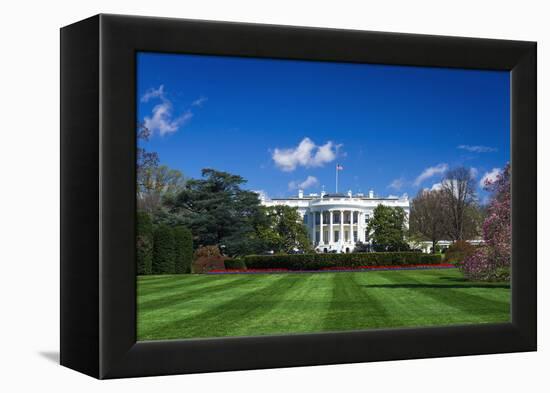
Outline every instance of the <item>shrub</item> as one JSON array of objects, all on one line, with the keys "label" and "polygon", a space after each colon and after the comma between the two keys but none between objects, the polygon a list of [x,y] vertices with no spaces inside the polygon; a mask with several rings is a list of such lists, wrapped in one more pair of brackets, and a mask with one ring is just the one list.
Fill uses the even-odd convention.
[{"label": "shrub", "polygon": [[246,269],[246,265],[244,261],[240,258],[236,259],[229,258],[224,261],[225,270],[226,269],[231,270],[233,269],[242,270]]},{"label": "shrub", "polygon": [[150,216],[144,212],[138,212],[137,217],[136,249],[137,269],[137,275],[147,275],[152,274],[153,244],[153,228]]},{"label": "shrub", "polygon": [[191,272],[191,267],[193,256],[193,245],[192,234],[190,230],[184,227],[180,226],[173,229],[174,236],[175,254],[175,273],[180,274],[186,274]]},{"label": "shrub", "polygon": [[194,252],[193,257],[195,259],[206,257],[217,257],[221,256],[221,253],[218,247],[219,246],[212,245],[208,246],[204,246],[200,247]]},{"label": "shrub", "polygon": [[153,256],[152,269],[153,274],[173,274],[175,271],[175,247],[173,230],[169,227],[165,225],[159,225],[154,232]]},{"label": "shrub", "polygon": [[340,267],[344,267],[377,266],[429,264],[436,264],[441,263],[441,259],[439,255],[425,254],[414,252],[375,252],[371,253],[313,254],[289,255],[274,255],[270,256],[262,255],[253,255],[244,257],[244,262],[247,268],[252,269],[265,269],[284,268],[292,270],[318,270],[323,268]]},{"label": "shrub", "polygon": [[465,241],[456,241],[455,243],[451,244],[445,253],[445,257],[444,262],[459,265],[463,263],[464,259],[474,254],[476,250],[476,247]]},{"label": "shrub", "polygon": [[194,273],[204,273],[210,270],[216,269],[216,270],[225,268],[224,261],[228,258],[221,255],[219,248],[216,246],[204,246],[198,248],[195,252],[193,258],[193,265],[192,269]]}]

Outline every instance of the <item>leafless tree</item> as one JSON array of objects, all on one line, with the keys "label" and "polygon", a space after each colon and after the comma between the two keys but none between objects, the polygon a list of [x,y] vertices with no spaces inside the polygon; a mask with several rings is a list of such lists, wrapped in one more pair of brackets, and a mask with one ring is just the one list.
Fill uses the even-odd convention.
[{"label": "leafless tree", "polygon": [[160,207],[161,201],[164,196],[174,194],[181,190],[185,184],[185,180],[181,172],[178,170],[171,169],[163,165],[159,165],[159,158],[157,153],[148,151],[141,146],[143,142],[147,142],[151,136],[151,131],[140,122],[137,126],[137,141],[138,139],[136,172],[137,182],[137,203],[139,209],[151,213]]},{"label": "leafless tree", "polygon": [[183,175],[179,170],[171,169],[165,165],[143,168],[139,178],[138,191],[138,205],[139,209],[152,213],[160,207],[162,199],[167,196],[175,195],[185,187],[185,179]]},{"label": "leafless tree", "polygon": [[471,221],[473,218],[468,214],[475,210],[476,203],[475,182],[470,169],[465,167],[457,167],[448,171],[441,183],[441,192],[443,193],[444,207],[447,217],[447,234],[453,241],[464,240],[471,226]]},{"label": "leafless tree", "polygon": [[445,205],[444,193],[440,190],[429,191],[427,190],[421,190],[413,200],[411,206],[409,222],[410,234],[418,235],[432,242],[432,252],[435,254],[437,242],[445,237],[446,233],[446,214],[444,209]]}]

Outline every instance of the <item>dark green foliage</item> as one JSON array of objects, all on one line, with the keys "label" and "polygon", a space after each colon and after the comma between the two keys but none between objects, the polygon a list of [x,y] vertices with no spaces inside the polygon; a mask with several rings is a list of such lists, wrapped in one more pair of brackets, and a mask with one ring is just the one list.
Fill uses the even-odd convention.
[{"label": "dark green foliage", "polygon": [[196,246],[218,245],[222,247],[225,255],[241,255],[265,251],[265,247],[259,237],[259,228],[264,227],[268,224],[268,219],[256,193],[241,189],[241,185],[247,182],[240,176],[211,169],[202,169],[202,179],[192,179],[188,180],[184,189],[172,198],[166,198],[165,203],[171,214],[179,216],[183,222],[193,233]]},{"label": "dark green foliage", "polygon": [[137,212],[137,232],[136,241],[137,263],[137,275],[147,275],[152,273],[153,243],[153,228],[150,216],[144,212]]},{"label": "dark green foliage", "polygon": [[245,261],[239,258],[233,259],[234,258],[229,258],[224,261],[225,269],[232,270],[242,270],[246,269],[246,266]]},{"label": "dark green foliage", "polygon": [[296,207],[287,206],[275,206],[264,209],[268,219],[268,223],[259,229],[259,238],[264,242],[266,249],[271,250],[277,253],[291,253],[297,250],[304,252],[312,252],[313,250],[309,241],[307,229]]},{"label": "dark green foliage", "polygon": [[316,270],[324,268],[339,267],[382,266],[396,266],[426,264],[437,264],[441,263],[441,259],[440,255],[426,254],[415,252],[372,252],[374,253],[310,254],[276,255],[263,256],[265,255],[250,255],[243,258],[247,268],[252,269],[266,269],[283,268],[293,270]]},{"label": "dark green foliage", "polygon": [[408,244],[404,241],[405,235],[405,221],[406,213],[401,207],[390,207],[382,205],[378,205],[374,210],[372,219],[369,221],[367,229],[375,251],[405,251],[409,249]]},{"label": "dark green foliage", "polygon": [[153,274],[175,274],[175,247],[174,234],[172,229],[165,225],[159,225],[154,232],[153,256],[152,271]]},{"label": "dark green foliage", "polygon": [[510,281],[510,279],[511,273],[509,265],[505,267],[500,267],[496,269],[494,274],[490,279],[490,281]]},{"label": "dark green foliage", "polygon": [[360,253],[369,252],[371,247],[370,246],[369,244],[358,241],[360,242],[357,242],[353,251],[355,253]]},{"label": "dark green foliage", "polygon": [[184,227],[179,226],[173,229],[174,240],[175,266],[175,274],[184,274],[191,273],[191,267],[193,256],[193,243],[192,234],[190,230]]}]

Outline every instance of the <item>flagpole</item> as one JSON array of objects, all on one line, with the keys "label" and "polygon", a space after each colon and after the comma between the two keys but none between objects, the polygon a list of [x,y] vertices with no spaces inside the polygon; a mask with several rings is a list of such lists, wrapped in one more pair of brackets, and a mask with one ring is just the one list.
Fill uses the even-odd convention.
[{"label": "flagpole", "polygon": [[338,191],[338,163],[336,166],[336,187],[335,192],[337,195]]}]

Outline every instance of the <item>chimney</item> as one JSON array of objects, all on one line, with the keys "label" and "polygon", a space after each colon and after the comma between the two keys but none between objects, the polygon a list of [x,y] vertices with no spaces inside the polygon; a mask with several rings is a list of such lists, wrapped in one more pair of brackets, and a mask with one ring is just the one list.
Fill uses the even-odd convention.
[{"label": "chimney", "polygon": [[352,191],[350,190],[349,189],[347,194],[349,198],[350,197],[351,199],[352,195]]},{"label": "chimney", "polygon": [[369,192],[369,198],[372,199],[374,198],[374,192],[375,191],[371,190]]},{"label": "chimney", "polygon": [[298,198],[302,199],[304,195],[304,191],[301,189],[299,189],[298,194]]},{"label": "chimney", "polygon": [[326,194],[324,190],[322,190],[321,193],[321,197],[322,199],[325,195]]}]

